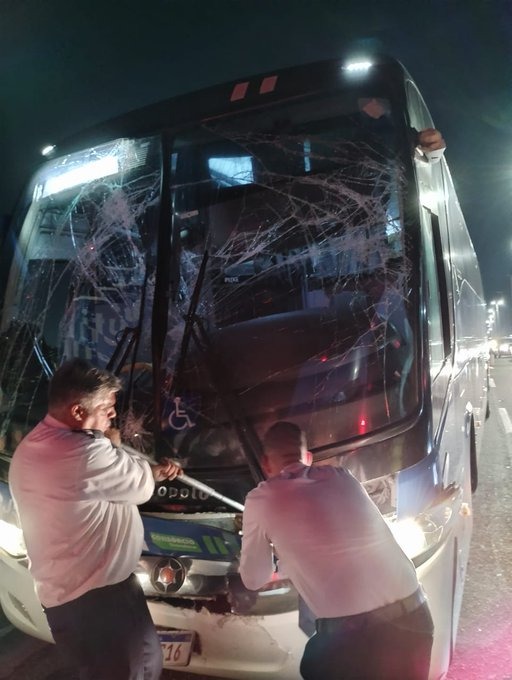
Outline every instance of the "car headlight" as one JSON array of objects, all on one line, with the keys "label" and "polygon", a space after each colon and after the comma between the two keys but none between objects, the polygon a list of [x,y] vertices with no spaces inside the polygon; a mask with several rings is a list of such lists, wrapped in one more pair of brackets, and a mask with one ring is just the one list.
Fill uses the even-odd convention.
[{"label": "car headlight", "polygon": [[13,557],[18,558],[26,557],[26,550],[22,530],[15,524],[0,519],[0,548]]}]

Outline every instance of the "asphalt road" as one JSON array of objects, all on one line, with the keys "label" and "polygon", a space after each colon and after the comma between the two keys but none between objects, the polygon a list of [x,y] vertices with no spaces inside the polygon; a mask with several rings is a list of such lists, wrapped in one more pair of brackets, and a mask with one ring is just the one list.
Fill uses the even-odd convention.
[{"label": "asphalt road", "polygon": [[[486,424],[483,449],[479,464],[479,486],[474,498],[474,529],[457,645],[447,680],[512,680],[512,539],[509,519],[512,515],[512,392],[509,387],[512,382],[512,360],[503,358],[495,361],[491,369],[491,415]],[[9,629],[0,617],[0,680],[76,680],[75,676],[62,667],[54,648]],[[207,680],[207,676],[202,676],[166,671],[161,680]]]},{"label": "asphalt road", "polygon": [[486,424],[483,450],[479,465],[479,485],[474,498],[474,524],[471,549],[457,642],[450,670],[446,680],[512,680],[512,533],[510,523],[512,512],[512,418],[512,360],[507,358],[496,359],[491,369],[491,415]]}]

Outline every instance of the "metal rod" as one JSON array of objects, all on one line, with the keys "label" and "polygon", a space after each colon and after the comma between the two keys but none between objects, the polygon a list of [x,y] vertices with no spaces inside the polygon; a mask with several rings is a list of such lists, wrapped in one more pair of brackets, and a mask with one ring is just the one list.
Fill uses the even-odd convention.
[{"label": "metal rod", "polygon": [[176,479],[199,490],[201,490],[216,498],[221,500],[242,512],[244,511],[244,505],[241,504],[221,494],[211,487],[183,473],[176,478]]},{"label": "metal rod", "polygon": [[[223,495],[211,487],[189,476],[182,472],[182,474],[177,476],[176,479],[207,494],[225,502],[225,503],[242,512],[244,511],[244,506],[236,501],[228,497]],[[121,448],[133,455],[136,455],[144,459],[153,464],[155,463],[149,456],[137,450],[126,444],[122,443]],[[169,458],[174,464],[179,466],[179,464]]]}]

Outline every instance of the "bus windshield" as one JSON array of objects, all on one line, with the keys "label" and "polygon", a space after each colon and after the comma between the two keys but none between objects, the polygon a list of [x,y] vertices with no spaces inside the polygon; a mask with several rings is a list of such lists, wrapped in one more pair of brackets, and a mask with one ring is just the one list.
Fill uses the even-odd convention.
[{"label": "bus windshield", "polygon": [[[410,289],[411,267],[403,216],[405,164],[399,141],[403,138],[402,119],[385,97],[353,91],[321,99],[301,100],[196,125],[173,132],[169,157],[162,157],[160,137],[137,140],[124,139],[50,162],[36,177],[9,279],[2,317],[2,403],[4,436],[15,421],[36,419],[46,376],[64,359],[79,355],[108,367],[123,345],[129,348],[117,369],[129,385],[121,411],[123,434],[129,441],[136,437],[151,447],[155,429],[164,452],[179,458],[186,467],[234,466],[244,464],[245,453],[233,421],[239,421],[259,435],[277,419],[291,419],[306,430],[310,447],[318,449],[364,435],[404,418],[417,404],[417,377]],[[166,239],[158,238],[162,163],[169,163],[170,197]],[[154,301],[167,300],[167,320],[159,330],[151,323]],[[155,332],[162,334],[162,366],[153,367]],[[166,277],[160,276],[156,261],[164,256]]]}]

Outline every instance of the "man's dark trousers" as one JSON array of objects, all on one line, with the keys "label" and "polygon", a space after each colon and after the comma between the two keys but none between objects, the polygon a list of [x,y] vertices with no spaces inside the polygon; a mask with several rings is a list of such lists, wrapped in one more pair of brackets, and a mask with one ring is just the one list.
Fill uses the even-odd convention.
[{"label": "man's dark trousers", "polygon": [[321,619],[327,625],[317,627],[317,632],[307,643],[301,663],[301,674],[304,680],[427,680],[430,666],[430,659],[433,637],[433,622],[427,605],[426,602],[413,611],[389,620],[370,612],[337,620]]},{"label": "man's dark trousers", "polygon": [[136,577],[133,575],[121,583],[91,590],[75,600],[56,607],[46,608],[45,612],[58,649],[66,656],[69,663],[80,670],[80,680],[159,680],[162,669],[162,653],[160,643],[141,588]]}]

